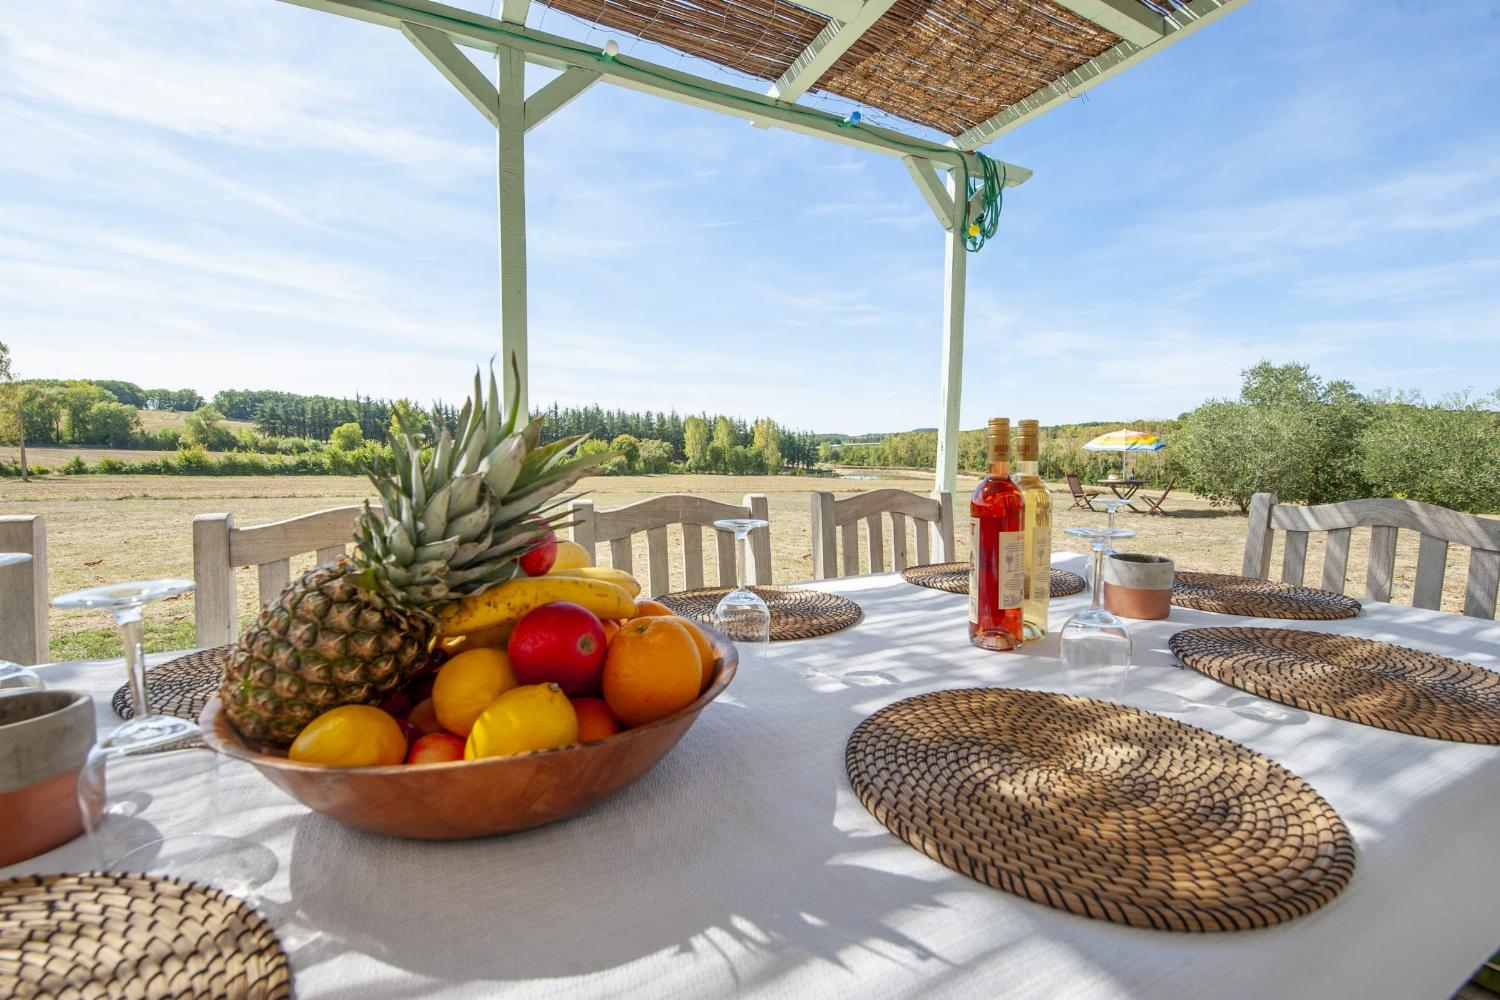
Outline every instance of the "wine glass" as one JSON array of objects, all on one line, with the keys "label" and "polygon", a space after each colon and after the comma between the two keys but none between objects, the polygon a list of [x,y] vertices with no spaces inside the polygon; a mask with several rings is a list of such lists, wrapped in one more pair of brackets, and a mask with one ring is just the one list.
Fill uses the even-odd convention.
[{"label": "wine glass", "polygon": [[[36,672],[19,664],[0,659],[0,690],[13,688],[42,690],[45,686]],[[0,556],[0,568],[11,567],[32,561],[32,554],[19,552],[2,552]]]},{"label": "wine glass", "polygon": [[771,618],[769,608],[763,599],[745,586],[746,542],[750,531],[768,527],[768,520],[749,518],[718,519],[712,523],[715,528],[734,532],[736,539],[736,574],[737,588],[725,596],[714,609],[714,625],[741,648],[741,660],[764,661],[769,646]]},{"label": "wine glass", "polygon": [[[1112,530],[1116,529],[1115,520],[1115,514],[1121,509],[1129,505],[1129,501],[1118,497],[1111,497],[1094,500],[1104,508],[1107,514],[1107,527]],[[1087,582],[1092,583],[1093,564],[1091,563],[1084,574]],[[1106,544],[1103,552],[1107,555],[1120,551],[1112,545]],[[1133,530],[1128,534],[1133,535]]]},{"label": "wine glass", "polygon": [[[1111,690],[1123,684],[1125,672],[1122,668],[1117,675],[1099,676],[1100,669],[1129,667],[1132,655],[1132,640],[1124,621],[1103,607],[1103,560],[1107,544],[1111,540],[1133,537],[1135,532],[1129,529],[1109,527],[1068,527],[1064,533],[1092,540],[1092,606],[1068,619],[1060,633],[1061,656],[1070,676],[1084,683],[1101,684]],[[1079,677],[1087,671],[1087,678]]]},{"label": "wine glass", "polygon": [[186,742],[201,732],[194,721],[151,712],[147,695],[142,628],[143,608],[153,602],[193,590],[191,580],[164,579],[100,586],[56,597],[50,603],[61,610],[109,610],[120,629],[133,716],[97,741],[79,772],[76,794],[90,845],[100,869],[167,873],[216,886],[235,895],[248,895],[251,886],[268,878],[263,848],[239,839],[198,833],[222,812],[215,805],[219,783],[219,755]]}]

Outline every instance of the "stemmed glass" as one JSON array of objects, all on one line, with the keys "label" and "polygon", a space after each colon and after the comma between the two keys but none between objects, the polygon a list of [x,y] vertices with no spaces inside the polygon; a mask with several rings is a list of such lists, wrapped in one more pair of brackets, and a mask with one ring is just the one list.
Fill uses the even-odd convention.
[{"label": "stemmed glass", "polygon": [[[198,825],[212,822],[218,790],[218,755],[206,749],[182,745],[201,731],[194,721],[151,712],[147,696],[141,613],[147,604],[193,590],[191,580],[165,579],[94,587],[54,598],[51,604],[62,610],[109,610],[120,629],[133,716],[103,737],[94,745],[78,775],[77,794],[86,834],[101,870],[161,871],[213,885],[237,895],[248,895],[251,886],[267,877],[264,850],[241,839],[197,833]],[[163,833],[140,815],[146,803],[152,804],[152,816],[167,828]]]},{"label": "stemmed glass", "polygon": [[[20,688],[41,690],[45,687],[36,672],[18,664],[5,660],[0,660],[0,690],[11,688]],[[13,552],[0,553],[0,568],[20,565],[31,561],[32,557],[29,553]]]},{"label": "stemmed glass", "polygon": [[768,520],[749,518],[716,519],[712,525],[717,529],[734,532],[736,539],[736,574],[737,588],[725,596],[714,609],[714,625],[741,648],[742,660],[751,659],[764,662],[769,645],[771,618],[767,603],[745,585],[746,543],[750,531],[768,527]]},{"label": "stemmed glass", "polygon": [[[1092,572],[1092,604],[1090,608],[1074,615],[1064,624],[1060,634],[1061,656],[1070,673],[1099,668],[1128,667],[1132,657],[1132,640],[1124,621],[1103,607],[1103,561],[1108,541],[1133,537],[1135,532],[1129,529],[1109,527],[1071,527],[1064,530],[1067,534],[1092,540],[1093,549]],[[1105,685],[1113,687],[1113,679],[1103,678]],[[1123,684],[1125,671],[1119,673],[1118,681]]]}]

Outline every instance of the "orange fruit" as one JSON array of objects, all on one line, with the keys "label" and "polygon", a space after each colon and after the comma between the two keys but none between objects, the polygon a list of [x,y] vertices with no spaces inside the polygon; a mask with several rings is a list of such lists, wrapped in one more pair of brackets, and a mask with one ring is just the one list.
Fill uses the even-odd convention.
[{"label": "orange fruit", "polygon": [[675,613],[664,605],[657,601],[649,599],[637,598],[635,602],[636,608],[634,618],[658,616],[671,616],[675,617]]},{"label": "orange fruit", "polygon": [[605,641],[606,647],[613,638],[620,628],[620,622],[612,619],[606,619],[601,621],[604,631]]},{"label": "orange fruit", "polygon": [[609,646],[602,675],[604,699],[617,718],[627,726],[639,726],[673,714],[695,700],[701,688],[703,671],[697,645],[680,622],[668,618],[649,616],[626,621]]},{"label": "orange fruit", "polygon": [[603,739],[620,731],[621,727],[619,721],[603,700],[596,698],[575,698],[571,700],[578,720],[578,743],[586,743]]},{"label": "orange fruit", "polygon": [[679,616],[673,619],[682,625],[696,644],[700,657],[702,673],[702,678],[700,686],[700,693],[708,687],[714,675],[714,665],[716,657],[712,644],[708,636],[694,620]]},{"label": "orange fruit", "polygon": [[489,648],[475,648],[451,657],[440,669],[433,684],[432,699],[437,720],[443,728],[456,735],[467,736],[475,722],[488,706],[501,695],[518,686],[506,652]]}]

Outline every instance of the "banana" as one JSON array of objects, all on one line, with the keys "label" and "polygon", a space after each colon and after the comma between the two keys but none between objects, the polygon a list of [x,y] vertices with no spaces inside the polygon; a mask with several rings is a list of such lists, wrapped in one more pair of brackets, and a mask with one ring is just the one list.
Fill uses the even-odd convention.
[{"label": "banana", "polygon": [[548,576],[561,577],[572,577],[599,580],[612,583],[625,589],[634,597],[641,593],[641,585],[631,574],[613,568],[585,566],[577,568],[559,570],[555,568],[549,572]]},{"label": "banana", "polygon": [[514,625],[514,621],[505,621],[491,628],[476,630],[464,635],[445,636],[442,640],[442,649],[451,655],[477,648],[489,648],[504,649]]},{"label": "banana", "polygon": [[582,605],[602,619],[618,619],[633,616],[635,608],[633,596],[623,587],[600,580],[548,575],[540,577],[515,579],[445,607],[439,614],[439,632],[445,636],[464,635],[517,619],[539,606],[556,601],[566,601]]},{"label": "banana", "polygon": [[566,569],[573,569],[591,566],[593,561],[587,550],[580,544],[570,540],[560,539],[557,543],[557,555],[551,572]]}]

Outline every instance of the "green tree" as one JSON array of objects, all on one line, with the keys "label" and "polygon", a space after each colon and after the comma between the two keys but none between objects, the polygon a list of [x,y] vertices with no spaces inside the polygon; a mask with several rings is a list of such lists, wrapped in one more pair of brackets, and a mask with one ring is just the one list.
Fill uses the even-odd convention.
[{"label": "green tree", "polygon": [[667,441],[649,438],[640,441],[638,449],[638,468],[642,473],[659,474],[670,471],[673,454],[672,446]]},{"label": "green tree", "polygon": [[689,470],[697,471],[706,468],[708,464],[709,432],[707,423],[702,417],[690,416],[683,421],[684,453]]},{"label": "green tree", "polygon": [[233,434],[221,424],[225,416],[213,406],[201,406],[184,418],[184,432],[183,439],[188,446],[212,451],[232,449],[234,443]]},{"label": "green tree", "polygon": [[104,399],[93,403],[83,415],[81,421],[82,436],[79,442],[115,448],[129,447],[140,428],[139,414],[135,407],[109,399]]},{"label": "green tree", "polygon": [[360,424],[351,421],[342,424],[333,429],[330,435],[330,443],[333,448],[345,452],[352,452],[363,446],[366,441]]},{"label": "green tree", "polygon": [[610,442],[609,449],[617,453],[621,457],[608,463],[616,474],[637,471],[639,460],[639,449],[640,441],[635,436],[628,434],[619,434]]},{"label": "green tree", "polygon": [[1447,397],[1429,406],[1416,394],[1383,401],[1376,415],[1366,427],[1361,441],[1362,471],[1376,495],[1418,500],[1462,511],[1482,513],[1500,512],[1500,481],[1495,474],[1500,467],[1500,411],[1500,391],[1491,396],[1470,402],[1466,396]]},{"label": "green tree", "polygon": [[761,454],[767,473],[774,474],[779,472],[783,464],[781,448],[781,431],[774,421],[768,418],[762,418],[755,421],[753,427],[752,448]]},{"label": "green tree", "polygon": [[59,388],[59,399],[65,419],[65,440],[74,444],[86,444],[95,443],[90,435],[88,423],[88,412],[97,403],[111,400],[110,394],[89,381],[69,381]]},{"label": "green tree", "polygon": [[729,418],[721,415],[716,419],[713,432],[712,443],[727,454],[737,445],[738,441],[733,425]]},{"label": "green tree", "polygon": [[834,460],[835,454],[835,450],[831,443],[827,441],[823,441],[818,445],[817,456],[818,461],[825,464],[830,463]]}]

